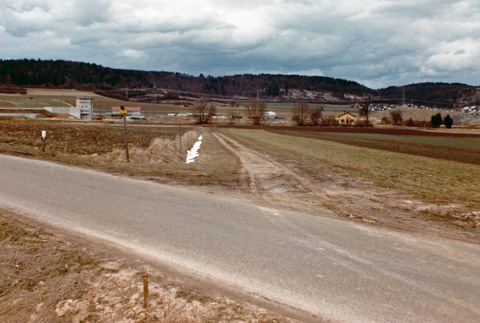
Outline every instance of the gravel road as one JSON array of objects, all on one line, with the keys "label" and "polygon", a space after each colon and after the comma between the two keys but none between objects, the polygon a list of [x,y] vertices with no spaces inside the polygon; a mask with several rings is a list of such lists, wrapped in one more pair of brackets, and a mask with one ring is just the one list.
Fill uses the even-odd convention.
[{"label": "gravel road", "polygon": [[311,313],[326,319],[353,322],[476,322],[480,321],[480,246],[456,241],[420,237],[328,218],[265,208],[232,199],[199,192],[146,182],[40,161],[0,155],[0,205],[21,210],[48,222],[110,240],[124,246],[133,248],[157,259],[210,278],[218,284],[227,283],[249,292]]}]

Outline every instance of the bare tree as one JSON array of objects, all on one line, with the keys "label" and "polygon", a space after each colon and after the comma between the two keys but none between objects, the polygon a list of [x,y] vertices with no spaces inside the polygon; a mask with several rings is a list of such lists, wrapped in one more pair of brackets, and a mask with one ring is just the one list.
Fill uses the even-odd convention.
[{"label": "bare tree", "polygon": [[398,110],[392,110],[390,113],[391,120],[393,125],[398,125],[399,123],[403,121],[402,114],[402,112]]},{"label": "bare tree", "polygon": [[264,116],[266,109],[266,102],[262,100],[251,100],[248,102],[247,109],[247,114],[249,118],[253,120],[254,125],[260,125],[264,117]]},{"label": "bare tree", "polygon": [[369,100],[365,100],[360,103],[360,107],[359,112],[360,116],[362,116],[366,118],[366,123],[368,126],[369,122],[370,102]]},{"label": "bare tree", "polygon": [[229,114],[229,118],[230,124],[235,124],[236,120],[236,119],[240,119],[241,117],[239,111],[232,111],[230,115]]},{"label": "bare tree", "polygon": [[322,107],[318,108],[316,108],[311,110],[310,113],[310,117],[312,124],[312,125],[316,126],[319,125],[321,119],[322,121],[323,117],[323,114],[324,108]]},{"label": "bare tree", "polygon": [[307,102],[297,102],[292,109],[292,113],[293,115],[292,119],[298,126],[302,126],[305,124],[309,114],[309,106]]},{"label": "bare tree", "polygon": [[197,100],[191,109],[191,111],[193,116],[196,120],[198,124],[207,124],[209,123],[216,112],[216,109],[214,105],[210,103],[206,100],[202,98],[203,99]]}]

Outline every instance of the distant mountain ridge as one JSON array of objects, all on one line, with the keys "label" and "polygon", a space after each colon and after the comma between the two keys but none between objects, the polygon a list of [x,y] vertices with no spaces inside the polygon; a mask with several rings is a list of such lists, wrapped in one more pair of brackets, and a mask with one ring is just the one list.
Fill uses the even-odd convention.
[{"label": "distant mountain ridge", "polygon": [[431,83],[423,83],[407,85],[403,87],[389,87],[384,89],[374,90],[356,82],[335,78],[319,76],[279,75],[262,74],[256,75],[248,74],[216,77],[210,76],[193,76],[181,73],[114,69],[94,64],[60,60],[44,60],[23,59],[19,60],[0,60],[0,84],[5,88],[14,86],[20,87],[72,88],[99,92],[108,95],[127,88],[144,90],[161,89],[207,96],[254,98],[258,95],[263,99],[288,100],[308,100],[314,102],[347,103],[368,99],[379,102],[399,103],[403,100],[408,103],[454,107],[469,105],[480,105],[480,88],[463,84]]}]

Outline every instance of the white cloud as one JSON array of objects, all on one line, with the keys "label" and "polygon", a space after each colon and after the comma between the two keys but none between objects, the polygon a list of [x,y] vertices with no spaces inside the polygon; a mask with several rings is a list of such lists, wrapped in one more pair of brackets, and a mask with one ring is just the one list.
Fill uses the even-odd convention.
[{"label": "white cloud", "polygon": [[123,51],[122,50],[122,54],[127,58],[138,59],[144,57],[144,53],[140,51],[133,49],[127,49]]},{"label": "white cloud", "polygon": [[113,67],[174,71],[196,74],[224,75],[238,73],[255,73],[318,74],[360,81],[369,86],[378,87],[425,81],[463,82],[480,85],[479,60],[480,29],[478,0],[366,0],[362,1],[344,0],[273,0],[259,1],[207,0],[203,1],[185,0],[170,1],[162,0],[13,0],[0,4],[0,39],[4,57],[19,58],[26,57],[52,59],[59,58],[92,62]]},{"label": "white cloud", "polygon": [[[436,53],[429,57],[424,66],[423,66],[425,70],[432,70],[440,72],[453,72],[472,68],[472,62],[480,62],[480,43],[472,40],[473,39],[462,39],[453,42],[440,44]],[[476,70],[480,70],[479,66]]]}]

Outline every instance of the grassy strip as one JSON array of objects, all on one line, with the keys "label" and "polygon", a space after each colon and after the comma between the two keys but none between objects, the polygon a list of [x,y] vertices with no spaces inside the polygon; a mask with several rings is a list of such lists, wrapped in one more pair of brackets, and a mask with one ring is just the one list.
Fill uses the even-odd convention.
[{"label": "grassy strip", "polygon": [[401,190],[425,198],[433,200],[473,202],[477,203],[480,199],[480,192],[478,188],[480,183],[480,166],[476,165],[393,152],[355,146],[314,138],[293,136],[288,133],[282,134],[259,130],[231,129],[222,129],[221,131],[247,144],[268,152],[297,161],[307,168],[309,165],[322,168],[365,180],[382,187]]},{"label": "grassy strip", "polygon": [[480,140],[471,138],[443,137],[419,136],[399,136],[382,134],[360,133],[332,133],[312,132],[274,131],[277,133],[300,137],[313,138],[361,147],[378,149],[393,152],[455,161],[475,164],[480,165]]}]

